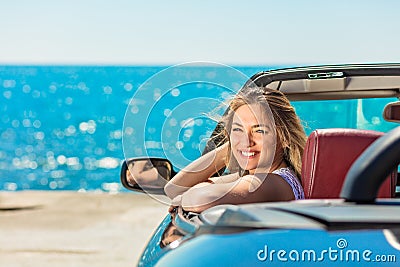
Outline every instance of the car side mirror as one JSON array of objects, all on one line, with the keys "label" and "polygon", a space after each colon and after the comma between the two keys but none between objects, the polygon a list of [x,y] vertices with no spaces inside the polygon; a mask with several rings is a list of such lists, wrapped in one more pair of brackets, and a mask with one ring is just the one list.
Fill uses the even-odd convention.
[{"label": "car side mirror", "polygon": [[393,122],[400,122],[400,102],[393,102],[387,104],[384,109],[383,116],[386,121]]},{"label": "car side mirror", "polygon": [[174,172],[172,164],[166,159],[154,158],[140,158],[136,159],[129,159],[124,161],[121,168],[120,179],[123,186],[129,190],[148,193],[155,194],[161,194],[165,195],[164,190],[165,185],[176,173]]}]

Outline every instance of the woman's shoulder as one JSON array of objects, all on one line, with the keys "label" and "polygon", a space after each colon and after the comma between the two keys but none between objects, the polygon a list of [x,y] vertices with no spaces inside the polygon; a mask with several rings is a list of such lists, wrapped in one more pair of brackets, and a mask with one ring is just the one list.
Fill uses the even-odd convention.
[{"label": "woman's shoulder", "polygon": [[272,172],[280,176],[292,187],[294,195],[295,195],[295,199],[303,199],[304,197],[304,191],[301,185],[300,179],[296,175],[294,171],[289,167],[283,167]]},{"label": "woman's shoulder", "polygon": [[281,176],[294,178],[298,179],[298,178],[293,170],[289,167],[283,167],[273,171],[272,173],[277,174]]}]

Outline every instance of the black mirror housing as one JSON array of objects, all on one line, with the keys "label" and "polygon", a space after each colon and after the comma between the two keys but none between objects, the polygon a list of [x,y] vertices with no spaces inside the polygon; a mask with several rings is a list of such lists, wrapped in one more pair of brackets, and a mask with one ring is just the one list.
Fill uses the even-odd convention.
[{"label": "black mirror housing", "polygon": [[153,158],[135,158],[133,159],[128,159],[124,161],[121,167],[120,179],[123,186],[127,189],[132,191],[143,192],[153,194],[165,195],[164,188],[165,184],[176,174],[171,163],[167,159]]}]

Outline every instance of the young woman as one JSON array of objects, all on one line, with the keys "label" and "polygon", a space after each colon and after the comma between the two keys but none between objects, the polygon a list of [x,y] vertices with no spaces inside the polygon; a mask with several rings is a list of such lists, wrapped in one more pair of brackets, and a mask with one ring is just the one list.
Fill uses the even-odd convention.
[{"label": "young woman", "polygon": [[[306,135],[298,117],[285,95],[278,91],[266,88],[249,87],[232,100],[229,106],[229,111],[223,119],[225,127],[225,143],[214,150],[202,156],[180,171],[164,188],[165,192],[172,200],[172,206],[182,206],[186,211],[200,212],[212,206],[223,204],[236,204],[275,201],[284,201],[304,198],[304,193],[300,182],[301,166],[301,160],[306,139]],[[211,178],[211,176],[224,167],[228,168],[229,174]]]}]

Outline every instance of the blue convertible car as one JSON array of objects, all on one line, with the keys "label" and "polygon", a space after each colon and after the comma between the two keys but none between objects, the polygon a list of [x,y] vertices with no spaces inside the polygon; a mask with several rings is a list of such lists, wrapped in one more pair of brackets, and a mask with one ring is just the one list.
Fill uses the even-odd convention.
[{"label": "blue convertible car", "polygon": [[[139,262],[139,266],[367,266],[400,266],[400,192],[396,189],[400,156],[400,101],[400,64],[372,64],[366,65],[351,65],[321,66],[262,71],[249,78],[248,82],[282,91],[294,105],[305,126],[308,137],[302,164],[302,183],[307,199],[298,201],[215,206],[199,214],[184,211],[181,207],[168,214],[150,239]],[[211,124],[214,128],[198,135],[197,143],[203,142],[203,154],[213,147],[206,135],[215,136],[221,129],[220,125],[195,120],[181,124],[181,131],[175,147],[169,147],[164,154],[148,153],[145,157],[132,141],[132,151],[136,151],[139,155],[129,154],[121,169],[121,182],[127,188],[163,198],[163,186],[181,167],[172,152],[176,149],[183,151],[195,148],[186,145],[196,128],[208,128]],[[131,166],[140,164],[157,169],[160,180],[146,181],[147,177],[133,170]],[[144,141],[153,149],[167,146],[166,135],[158,141],[151,137]],[[184,134],[192,128],[191,136]],[[209,92],[222,93],[210,88]],[[125,150],[130,149],[127,142]],[[128,136],[124,141],[133,139]]]}]

